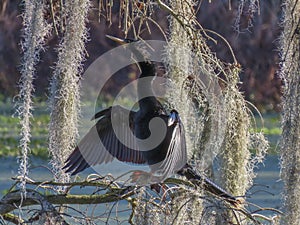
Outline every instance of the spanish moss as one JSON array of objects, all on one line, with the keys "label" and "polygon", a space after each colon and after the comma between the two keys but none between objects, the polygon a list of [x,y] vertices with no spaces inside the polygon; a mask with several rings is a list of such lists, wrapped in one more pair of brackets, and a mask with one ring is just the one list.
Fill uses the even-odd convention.
[{"label": "spanish moss", "polygon": [[26,177],[28,174],[28,168],[29,164],[28,159],[28,155],[30,151],[30,147],[29,147],[31,135],[30,121],[32,116],[33,104],[32,95],[34,91],[33,82],[36,70],[36,66],[39,61],[39,54],[43,47],[47,35],[50,29],[44,18],[45,5],[43,0],[36,0],[32,1],[23,1],[24,10],[23,17],[23,40],[21,44],[23,52],[20,83],[19,85],[20,89],[18,98],[17,111],[20,118],[21,132],[20,137],[21,135],[20,144],[22,157],[21,157],[18,174],[22,177],[21,188],[25,194]]},{"label": "spanish moss", "polygon": [[80,75],[82,71],[82,62],[84,59],[84,45],[87,38],[86,20],[89,7],[89,1],[85,0],[73,1],[69,0],[64,3],[62,10],[63,17],[67,20],[63,30],[63,36],[60,44],[58,48],[58,58],[51,82],[51,93],[50,102],[51,116],[49,128],[49,151],[51,155],[51,162],[54,174],[55,174],[55,180],[63,182],[69,182],[69,175],[65,174],[62,170],[66,158],[73,149],[78,136],[78,131],[77,127],[80,108],[79,98],[80,100],[79,89]]},{"label": "spanish moss", "polygon": [[[177,0],[170,3],[172,11],[181,18],[188,18],[191,20],[178,21],[176,17],[170,16],[169,20],[170,26],[170,32],[168,46],[166,46],[166,53],[164,61],[167,67],[167,76],[171,78],[167,99],[171,108],[176,108],[179,112],[182,118],[186,133],[186,141],[188,154],[190,159],[196,150],[198,144],[200,131],[203,129],[202,120],[197,117],[196,108],[193,102],[190,94],[191,90],[188,81],[188,77],[194,75],[193,58],[192,41],[189,35],[192,31],[193,27],[193,20],[196,18],[193,10],[194,1],[187,1]],[[188,203],[184,204],[183,199],[177,198],[172,199],[173,213],[174,216],[172,224],[181,224],[188,220],[192,224],[197,224],[199,219],[202,209],[202,201],[198,198],[193,198],[189,199]],[[199,165],[192,163],[198,169]],[[204,102],[199,101],[199,105]],[[179,206],[178,202],[182,202]],[[184,24],[188,25],[185,28]]]}]

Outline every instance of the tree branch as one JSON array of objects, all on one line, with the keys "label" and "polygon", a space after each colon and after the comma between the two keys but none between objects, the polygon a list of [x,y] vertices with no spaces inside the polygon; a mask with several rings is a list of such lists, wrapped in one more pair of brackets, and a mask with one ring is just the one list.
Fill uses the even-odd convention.
[{"label": "tree branch", "polygon": [[57,195],[52,194],[50,195],[46,195],[41,194],[34,190],[27,190],[28,194],[27,193],[26,199],[22,199],[21,193],[19,190],[11,192],[4,196],[0,202],[0,215],[6,214],[13,210],[17,209],[22,200],[22,207],[32,205],[40,205],[42,200],[51,204],[96,204],[114,202],[120,200],[126,199],[134,194],[134,191],[128,191],[128,187],[123,189],[115,190],[104,194],[84,195],[75,195],[69,194],[65,195],[61,194]]}]

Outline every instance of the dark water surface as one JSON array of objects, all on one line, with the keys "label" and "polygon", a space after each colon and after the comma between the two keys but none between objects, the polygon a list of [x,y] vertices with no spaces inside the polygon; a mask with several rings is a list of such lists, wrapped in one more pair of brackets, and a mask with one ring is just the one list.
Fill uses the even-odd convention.
[{"label": "dark water surface", "polygon": [[[252,188],[248,192],[248,196],[247,200],[252,203],[256,204],[262,207],[269,207],[281,210],[282,209],[281,194],[283,187],[283,183],[281,179],[279,174],[280,170],[279,164],[279,160],[278,156],[274,155],[269,155],[264,162],[264,164],[260,164],[258,168],[254,169],[258,176],[254,180],[254,184]],[[272,215],[275,213],[271,211],[266,211],[262,214],[268,215]],[[253,207],[250,209],[258,209]]]}]

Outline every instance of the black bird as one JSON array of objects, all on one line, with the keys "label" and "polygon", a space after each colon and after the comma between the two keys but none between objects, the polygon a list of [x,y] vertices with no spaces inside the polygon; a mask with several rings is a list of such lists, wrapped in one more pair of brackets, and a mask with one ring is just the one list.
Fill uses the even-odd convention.
[{"label": "black bird", "polygon": [[[151,80],[156,76],[155,66],[153,62],[149,61],[145,55],[149,54],[143,47],[139,48],[137,44],[127,46],[137,59],[141,73],[137,82],[138,101],[139,109],[137,112],[118,106],[113,106],[97,113],[92,119],[100,118],[98,121],[83,138],[75,149],[67,159],[64,168],[66,172],[71,172],[71,175],[75,175],[88,167],[113,161],[116,157],[119,161],[130,163],[149,165],[152,174],[158,174],[158,183],[176,173],[184,176],[190,180],[198,180],[202,181],[204,188],[214,194],[223,197],[230,202],[235,202],[237,199],[205,177],[198,175],[187,163],[187,155],[184,128],[177,111],[173,110],[168,114],[160,102],[155,97],[152,90]],[[122,44],[127,43],[136,42],[128,39],[124,40],[109,36],[107,37]],[[153,142],[160,138],[162,139],[158,144],[154,146]],[[158,137],[163,133],[164,137]],[[132,131],[133,135],[129,135]]]}]

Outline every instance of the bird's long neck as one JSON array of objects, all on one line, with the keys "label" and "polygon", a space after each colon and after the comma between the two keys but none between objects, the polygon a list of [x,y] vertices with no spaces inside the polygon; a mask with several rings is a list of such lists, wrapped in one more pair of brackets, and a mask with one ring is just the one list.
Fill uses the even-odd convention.
[{"label": "bird's long neck", "polygon": [[152,81],[155,75],[155,66],[150,62],[140,62],[139,65],[141,70],[141,74],[139,77],[137,85],[137,89],[139,102],[139,106],[141,111],[150,111],[155,110],[155,107],[157,107],[158,103],[157,99],[156,99],[152,89]]}]

